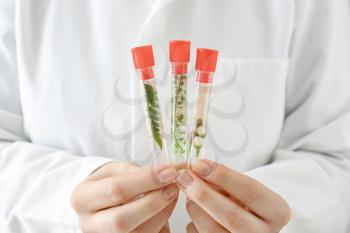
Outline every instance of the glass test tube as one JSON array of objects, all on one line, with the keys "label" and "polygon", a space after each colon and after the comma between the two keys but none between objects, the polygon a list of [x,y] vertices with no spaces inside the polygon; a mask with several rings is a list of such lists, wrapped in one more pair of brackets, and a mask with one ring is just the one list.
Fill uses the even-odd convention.
[{"label": "glass test tube", "polygon": [[152,143],[154,150],[154,159],[156,163],[169,163],[170,161],[168,154],[166,150],[166,144],[163,136],[164,134],[163,124],[157,90],[156,83],[154,77],[154,73],[153,68],[155,63],[154,62],[153,50],[151,45],[146,45],[132,48],[132,54],[135,67],[137,75],[140,81],[141,90],[143,97],[144,101],[144,110],[146,118],[147,127],[150,133],[152,139]]},{"label": "glass test tube", "polygon": [[191,136],[188,148],[190,155],[187,161],[188,165],[195,160],[203,157],[202,153],[204,153],[202,149],[207,135],[207,126],[208,112],[210,100],[210,96],[212,84],[213,75],[216,69],[217,60],[218,54],[218,50],[206,49],[201,48],[197,49],[196,60],[197,82],[196,99],[196,103],[194,115],[193,127],[191,132]]},{"label": "glass test tube", "polygon": [[171,101],[171,130],[172,152],[172,162],[184,162],[188,159],[186,159],[187,132],[186,128],[187,124],[187,81],[188,77],[187,72],[187,66],[189,62],[190,58],[190,41],[172,40],[169,44],[169,57],[171,64],[172,69],[171,82],[172,96]]}]

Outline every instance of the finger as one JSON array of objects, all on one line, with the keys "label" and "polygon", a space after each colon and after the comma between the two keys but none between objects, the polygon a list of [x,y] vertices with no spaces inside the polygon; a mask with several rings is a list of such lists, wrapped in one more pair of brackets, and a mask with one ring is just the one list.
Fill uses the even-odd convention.
[{"label": "finger", "polygon": [[150,192],[142,197],[134,201],[127,203],[123,205],[103,210],[95,213],[93,219],[94,225],[98,229],[103,232],[129,232],[133,229],[135,229],[143,223],[154,216],[168,206],[171,202],[177,198],[179,189],[174,185],[170,185],[162,189]]},{"label": "finger", "polygon": [[192,221],[196,228],[200,232],[207,232],[224,233],[228,233],[228,231],[219,224],[210,216],[199,206],[194,202],[190,200],[187,200],[186,204],[186,208],[189,215],[192,220]]},{"label": "finger", "polygon": [[223,165],[206,160],[198,160],[192,167],[193,171],[205,180],[219,187],[236,198],[245,205],[258,216],[266,220],[276,221],[276,216],[282,216],[281,223],[287,223],[290,217],[288,213],[289,208],[285,201],[277,194],[252,178],[235,171]]},{"label": "finger", "polygon": [[187,167],[187,164],[184,162],[172,162],[171,165],[173,167],[178,171],[184,169],[188,168]]},{"label": "finger", "polygon": [[268,232],[268,227],[263,221],[241,207],[223,195],[216,191],[199,178],[192,172],[188,170],[180,170],[177,179],[178,184],[181,188],[191,200],[198,204],[198,205],[221,225],[225,228],[230,231],[239,232]]},{"label": "finger", "polygon": [[188,224],[187,223],[186,229],[186,233],[199,233],[196,228],[193,222],[192,222]]},{"label": "finger", "polygon": [[76,205],[76,210],[82,212],[86,211],[89,212],[95,212],[99,210],[119,205],[128,201],[141,194],[161,188],[173,182],[176,177],[177,173],[175,169],[167,166],[168,165],[161,165],[156,167],[142,170],[136,172],[123,174],[106,178],[101,180],[86,182],[78,189],[76,197],[77,204]]},{"label": "finger", "polygon": [[167,207],[155,215],[144,223],[139,226],[134,230],[131,232],[147,232],[151,233],[152,232],[157,233],[161,231],[165,231],[166,229],[166,225],[169,218],[172,213],[177,201],[177,199],[176,199],[170,203]]},{"label": "finger", "polygon": [[170,233],[170,229],[169,224],[168,222],[161,230],[159,233]]}]

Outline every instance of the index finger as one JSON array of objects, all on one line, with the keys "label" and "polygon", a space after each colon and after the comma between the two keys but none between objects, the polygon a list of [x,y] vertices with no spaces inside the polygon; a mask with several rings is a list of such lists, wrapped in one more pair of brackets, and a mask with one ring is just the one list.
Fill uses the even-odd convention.
[{"label": "index finger", "polygon": [[[287,205],[285,201],[276,193],[257,181],[245,175],[235,171],[221,164],[206,160],[198,160],[192,167],[192,169],[195,173],[208,182],[222,188],[226,192],[238,199],[243,204],[260,217],[267,220],[275,219],[279,215],[279,209],[283,210]],[[275,206],[275,208],[271,208],[271,206]]]},{"label": "index finger", "polygon": [[231,232],[268,232],[267,230],[268,226],[259,218],[239,206],[239,205],[215,190],[208,185],[208,183],[202,180],[191,171],[187,170],[183,170],[178,173],[177,181],[179,186],[188,197],[199,206],[222,226]]},{"label": "index finger", "polygon": [[140,195],[166,186],[174,181],[177,175],[177,171],[174,168],[164,164],[165,165],[160,165],[150,168],[145,168],[139,171],[117,175],[95,181],[90,181],[81,186],[79,190],[80,194],[78,194],[80,200],[77,201],[76,209],[85,210],[91,212],[122,204]]}]

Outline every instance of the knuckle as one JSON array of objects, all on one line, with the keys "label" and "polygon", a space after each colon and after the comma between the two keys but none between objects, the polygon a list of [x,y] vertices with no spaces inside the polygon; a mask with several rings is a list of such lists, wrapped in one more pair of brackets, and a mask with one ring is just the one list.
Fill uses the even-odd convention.
[{"label": "knuckle", "polygon": [[290,220],[292,216],[292,212],[289,206],[285,203],[278,205],[280,207],[276,210],[275,217],[276,215],[275,221],[277,224],[283,226],[287,224]]},{"label": "knuckle", "polygon": [[198,189],[194,194],[196,200],[200,203],[201,203],[205,202],[208,198],[209,194],[207,190],[200,188],[202,189]]},{"label": "knuckle", "polygon": [[254,180],[246,180],[244,184],[242,184],[242,187],[245,193],[245,195],[243,195],[242,200],[245,204],[249,206],[261,201],[264,199],[263,191],[260,186],[259,183]]},{"label": "knuckle", "polygon": [[150,169],[149,169],[145,171],[145,178],[149,181],[151,186],[157,187],[162,184],[161,183],[157,177],[157,169],[156,171],[154,168]]},{"label": "knuckle", "polygon": [[81,184],[79,184],[73,191],[70,198],[70,203],[72,207],[76,212],[80,212],[82,208],[82,206],[84,206],[82,202],[83,202],[82,194],[80,190],[80,188]]},{"label": "knuckle", "polygon": [[80,205],[79,201],[78,200],[78,199],[74,193],[72,196],[71,194],[70,203],[70,204],[75,211],[79,211]]},{"label": "knuckle", "polygon": [[257,189],[251,185],[247,187],[247,194],[244,202],[249,206],[253,205],[258,202],[262,200],[263,199],[263,195],[262,192]]},{"label": "knuckle", "polygon": [[156,212],[158,210],[158,206],[162,204],[156,201],[161,199],[160,198],[160,197],[158,198],[156,197],[148,200],[147,201],[145,204],[148,211],[152,213]]},{"label": "knuckle", "polygon": [[109,187],[108,191],[107,189],[107,195],[106,193],[107,199],[114,201],[112,202],[122,202],[126,201],[126,197],[124,192],[123,189],[119,183],[120,182],[114,181]]},{"label": "knuckle", "polygon": [[113,232],[119,233],[128,232],[128,228],[127,221],[120,215],[116,215],[118,216],[115,216],[112,226],[113,226]]},{"label": "knuckle", "polygon": [[214,166],[213,164],[212,170],[212,174],[215,174],[215,177],[227,177],[227,173],[226,172],[223,168],[223,167],[217,164],[215,164]]},{"label": "knuckle", "polygon": [[245,223],[244,222],[244,218],[239,213],[235,211],[230,211],[226,216],[226,221],[228,225],[229,226],[233,229],[237,230],[242,229]]}]

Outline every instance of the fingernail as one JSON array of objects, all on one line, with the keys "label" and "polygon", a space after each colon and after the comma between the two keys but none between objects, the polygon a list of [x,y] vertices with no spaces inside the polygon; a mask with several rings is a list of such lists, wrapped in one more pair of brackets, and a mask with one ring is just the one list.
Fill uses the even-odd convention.
[{"label": "fingernail", "polygon": [[163,170],[157,174],[157,176],[158,180],[162,183],[168,183],[175,180],[175,179],[177,175],[177,173],[176,169],[172,168],[167,168]]},{"label": "fingernail", "polygon": [[203,161],[199,160],[195,162],[192,166],[192,170],[199,175],[205,177],[209,175],[212,171],[212,170],[211,166],[207,163]]},{"label": "fingernail", "polygon": [[187,188],[193,183],[193,179],[189,173],[185,170],[181,170],[181,172],[180,170],[176,179],[183,188]]},{"label": "fingernail", "polygon": [[166,199],[169,200],[173,199],[177,195],[179,190],[178,189],[176,186],[172,185],[170,186],[169,186],[163,189],[163,193]]}]

